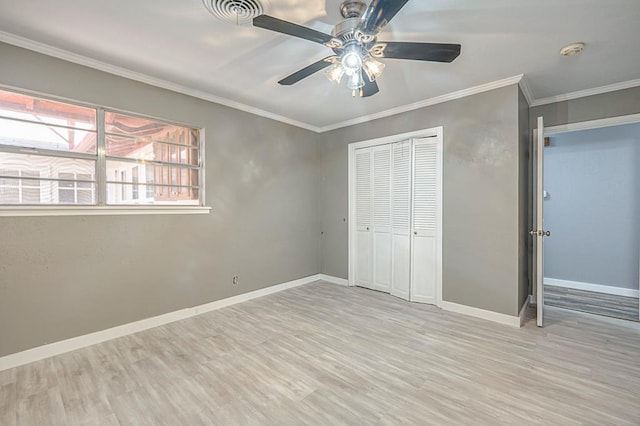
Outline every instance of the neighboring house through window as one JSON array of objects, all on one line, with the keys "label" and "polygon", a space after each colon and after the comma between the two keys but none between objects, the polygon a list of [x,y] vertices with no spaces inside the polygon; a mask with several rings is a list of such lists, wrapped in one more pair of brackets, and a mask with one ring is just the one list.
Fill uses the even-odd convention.
[{"label": "neighboring house through window", "polygon": [[37,171],[19,170],[14,170],[0,169],[0,176],[4,176],[0,180],[0,199],[4,200],[6,204],[16,204],[35,205],[40,204],[41,198],[41,191],[39,178],[41,174]]}]

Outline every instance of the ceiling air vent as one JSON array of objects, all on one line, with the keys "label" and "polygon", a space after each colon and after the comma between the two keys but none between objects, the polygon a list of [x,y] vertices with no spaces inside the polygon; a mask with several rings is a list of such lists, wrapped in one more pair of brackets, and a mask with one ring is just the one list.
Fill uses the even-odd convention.
[{"label": "ceiling air vent", "polygon": [[203,0],[206,7],[212,15],[222,20],[239,25],[245,24],[251,22],[255,17],[266,13],[267,5],[265,0]]}]

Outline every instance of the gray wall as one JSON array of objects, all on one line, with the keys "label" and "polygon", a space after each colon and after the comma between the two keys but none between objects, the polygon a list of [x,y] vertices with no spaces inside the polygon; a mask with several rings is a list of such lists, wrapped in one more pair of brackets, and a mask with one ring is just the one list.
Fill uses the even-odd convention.
[{"label": "gray wall", "polygon": [[[318,134],[187,96],[164,90],[0,43],[0,83],[22,88],[188,123],[206,128],[207,201],[214,209],[211,215],[0,218],[0,356],[49,343],[315,274],[320,272]],[[231,277],[239,273],[240,285],[232,286]]]},{"label": "gray wall", "polygon": [[551,137],[551,145],[545,149],[545,189],[549,195],[545,202],[545,229],[552,230],[552,238],[545,240],[545,277],[619,287],[637,289],[640,253],[640,124],[634,124],[555,135]]},{"label": "gray wall", "polygon": [[533,130],[537,125],[537,117],[544,116],[545,127],[566,124],[620,116],[640,113],[640,87],[636,87],[629,89],[623,90],[566,101],[534,107],[530,109],[530,126]]},{"label": "gray wall", "polygon": [[530,144],[529,117],[529,105],[522,91],[519,88],[518,95],[518,113],[519,151],[518,174],[519,189],[518,218],[519,239],[518,250],[519,269],[518,282],[518,295],[519,307],[523,306],[530,292],[529,272],[530,258],[529,244],[531,243],[529,235],[529,229],[528,225],[530,212],[529,207],[530,192],[529,169],[529,160],[528,153]]},{"label": "gray wall", "polygon": [[519,147],[519,88],[515,85],[398,115],[321,134],[321,183],[322,259],[322,273],[347,279],[348,272],[348,243],[346,218],[348,213],[347,155],[349,143],[444,125],[443,258],[443,296],[444,300],[510,315],[518,315],[521,253],[521,211],[522,207],[519,159],[523,152]]}]

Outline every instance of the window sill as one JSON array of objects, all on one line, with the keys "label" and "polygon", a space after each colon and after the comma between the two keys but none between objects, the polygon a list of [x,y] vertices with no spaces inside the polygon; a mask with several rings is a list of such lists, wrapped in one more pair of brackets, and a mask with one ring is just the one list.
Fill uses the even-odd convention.
[{"label": "window sill", "polygon": [[12,207],[4,206],[0,208],[0,217],[48,216],[84,216],[107,215],[181,215],[190,214],[209,214],[212,208],[210,207],[188,206],[80,206],[18,206]]}]

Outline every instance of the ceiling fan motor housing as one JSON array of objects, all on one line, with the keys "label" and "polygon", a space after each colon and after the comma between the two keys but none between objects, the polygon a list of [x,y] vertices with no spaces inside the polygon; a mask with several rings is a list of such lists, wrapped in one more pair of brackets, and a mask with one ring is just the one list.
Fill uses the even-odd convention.
[{"label": "ceiling fan motor housing", "polygon": [[364,49],[368,50],[375,43],[375,39],[368,43],[363,43],[356,38],[356,31],[361,19],[357,17],[353,18],[348,18],[338,23],[334,28],[331,35],[342,42],[343,48],[333,49],[336,54],[337,54],[349,45],[352,44],[360,44]]},{"label": "ceiling fan motor housing", "polygon": [[357,18],[361,17],[363,13],[367,6],[364,1],[356,1],[350,0],[352,1],[345,1],[341,4],[340,9],[342,16],[346,19],[353,18]]}]

